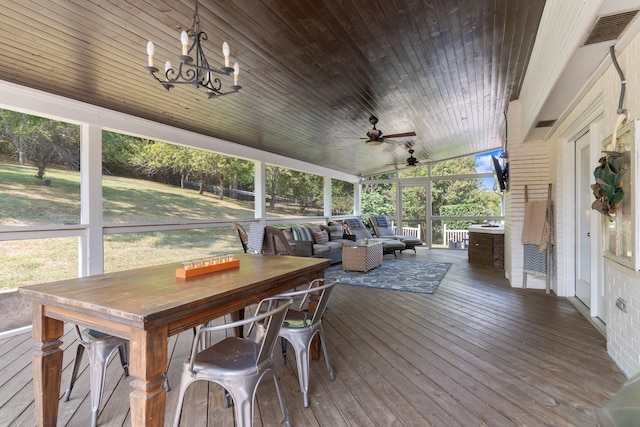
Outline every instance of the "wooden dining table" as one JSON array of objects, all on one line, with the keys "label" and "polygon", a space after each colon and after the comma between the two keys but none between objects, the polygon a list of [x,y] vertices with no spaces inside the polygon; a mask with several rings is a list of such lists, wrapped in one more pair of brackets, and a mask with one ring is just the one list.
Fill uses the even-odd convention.
[{"label": "wooden dining table", "polygon": [[130,356],[129,371],[132,378],[130,400],[132,426],[164,426],[166,391],[162,386],[167,365],[168,337],[225,315],[236,312],[263,299],[324,276],[324,269],[331,264],[328,259],[244,254],[238,254],[239,267],[184,279],[176,278],[176,269],[181,268],[180,262],[23,287],[18,291],[33,307],[33,338],[36,342],[33,358],[33,368],[37,426],[56,426],[60,393],[63,352],[61,348],[64,323],[69,322],[127,339],[130,343]]}]

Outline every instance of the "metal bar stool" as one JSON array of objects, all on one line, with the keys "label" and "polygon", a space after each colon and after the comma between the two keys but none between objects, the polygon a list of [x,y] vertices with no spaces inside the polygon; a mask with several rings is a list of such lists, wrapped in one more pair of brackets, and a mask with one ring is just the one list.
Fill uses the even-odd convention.
[{"label": "metal bar stool", "polygon": [[103,333],[90,329],[84,329],[81,331],[77,325],[75,325],[76,333],[79,341],[72,371],[67,389],[63,397],[63,401],[68,401],[75,382],[77,378],[78,372],[85,349],[89,357],[91,409],[92,410],[91,427],[97,426],[97,419],[104,389],[104,382],[106,374],[106,366],[109,359],[116,350],[119,350],[120,360],[126,377],[128,374],[129,344],[127,340]]}]

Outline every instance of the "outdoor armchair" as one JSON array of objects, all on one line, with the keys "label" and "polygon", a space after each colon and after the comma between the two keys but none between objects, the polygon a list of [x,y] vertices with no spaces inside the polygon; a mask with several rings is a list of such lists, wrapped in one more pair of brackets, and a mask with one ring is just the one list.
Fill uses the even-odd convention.
[{"label": "outdoor armchair", "polygon": [[242,245],[242,246],[244,253],[247,253],[249,249],[248,244],[249,240],[248,235],[245,230],[240,224],[234,223],[233,222],[232,226],[237,232]]},{"label": "outdoor armchair", "polygon": [[396,256],[396,250],[403,251],[406,247],[405,243],[397,239],[381,237],[374,238],[363,223],[359,218],[348,218],[344,220],[348,227],[350,234],[354,235],[357,240],[367,239],[374,241],[380,241],[383,246],[383,252],[386,254],[393,254]]},{"label": "outdoor armchair", "polygon": [[372,215],[370,219],[372,226],[377,237],[384,238],[390,238],[402,241],[405,245],[405,249],[411,249],[416,251],[415,247],[423,245],[421,239],[418,237],[403,235],[399,235],[395,233],[387,217],[383,215]]}]

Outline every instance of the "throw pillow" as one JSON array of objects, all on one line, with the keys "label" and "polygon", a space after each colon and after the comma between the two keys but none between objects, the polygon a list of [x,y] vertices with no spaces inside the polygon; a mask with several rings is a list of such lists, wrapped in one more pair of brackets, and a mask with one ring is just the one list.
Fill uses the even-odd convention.
[{"label": "throw pillow", "polygon": [[323,231],[322,230],[320,225],[311,224],[306,225],[306,226],[311,232],[312,233]]},{"label": "throw pillow", "polygon": [[387,217],[382,215],[376,215],[378,216],[374,216],[376,223],[377,221],[378,226],[384,228],[389,227],[389,225]]},{"label": "throw pillow", "polygon": [[329,237],[326,231],[321,231],[317,232],[314,232],[313,235],[314,240],[316,244],[320,244],[325,243],[329,241]]},{"label": "throw pillow", "polygon": [[346,218],[345,221],[352,235],[355,230],[359,230],[364,229],[364,227],[362,223],[359,219],[353,218]]},{"label": "throw pillow", "polygon": [[287,241],[291,241],[295,240],[294,237],[294,235],[291,229],[283,229],[283,234],[284,234]]},{"label": "throw pillow", "polygon": [[328,233],[330,241],[331,240],[342,239],[343,233],[343,229],[341,224],[331,224],[323,227]]},{"label": "throw pillow", "polygon": [[312,241],[312,236],[308,228],[303,226],[297,226],[292,228],[294,239],[294,240],[301,241]]}]

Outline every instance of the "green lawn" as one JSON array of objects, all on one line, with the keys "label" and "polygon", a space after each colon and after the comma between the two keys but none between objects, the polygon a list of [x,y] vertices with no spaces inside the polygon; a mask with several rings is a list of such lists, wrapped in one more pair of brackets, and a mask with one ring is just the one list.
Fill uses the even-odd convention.
[{"label": "green lawn", "polygon": [[[116,223],[163,223],[189,220],[250,219],[254,217],[254,203],[227,198],[221,201],[217,195],[206,193],[200,196],[196,191],[138,179],[103,176],[103,212],[105,224]],[[80,177],[78,172],[47,169],[45,179],[50,180],[50,185],[44,185],[35,178],[35,168],[0,161],[0,227],[13,226],[78,224],[80,220]],[[113,271],[232,252],[242,251],[237,235],[230,227],[221,228],[110,235],[104,236],[105,272]],[[78,237],[23,240],[0,242],[0,261],[3,266],[0,276],[0,290],[15,288],[24,285],[78,277]],[[293,213],[282,210],[269,216],[285,216]]]}]

